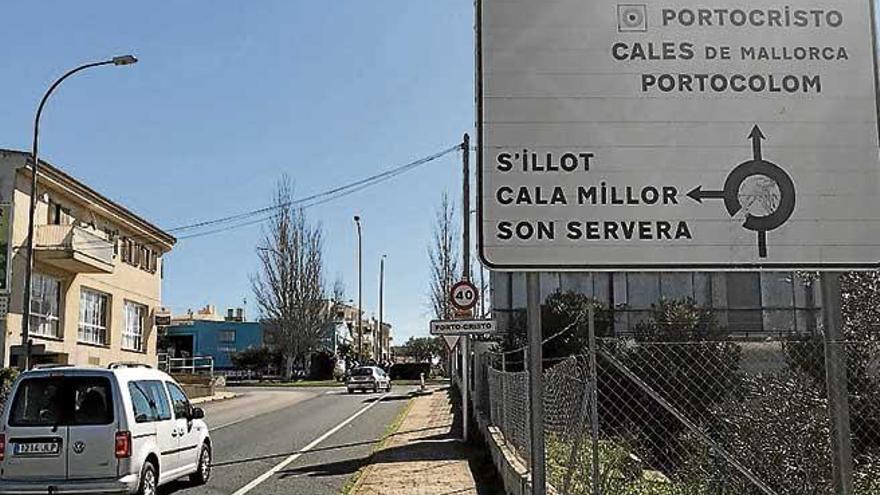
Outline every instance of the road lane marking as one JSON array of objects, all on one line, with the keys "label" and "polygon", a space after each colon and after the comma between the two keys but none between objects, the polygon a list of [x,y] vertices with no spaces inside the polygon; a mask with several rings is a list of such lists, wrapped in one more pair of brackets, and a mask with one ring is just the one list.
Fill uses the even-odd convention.
[{"label": "road lane marking", "polygon": [[232,495],[245,495],[303,455],[340,430],[380,402],[391,393],[385,393],[376,400],[371,402],[343,421],[323,434],[301,449],[288,457],[237,491]]}]

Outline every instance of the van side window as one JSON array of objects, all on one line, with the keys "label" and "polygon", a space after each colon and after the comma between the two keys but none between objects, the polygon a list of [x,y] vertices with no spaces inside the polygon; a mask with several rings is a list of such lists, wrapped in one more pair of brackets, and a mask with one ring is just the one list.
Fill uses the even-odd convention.
[{"label": "van side window", "polygon": [[137,381],[129,382],[129,389],[131,396],[134,409],[135,418],[138,423],[168,420],[171,416],[170,407],[161,382],[153,380],[151,381]]},{"label": "van side window", "polygon": [[185,394],[177,385],[167,382],[168,391],[171,398],[173,408],[176,418],[180,419],[187,418],[189,413],[190,407],[189,401]]},{"label": "van side window", "polygon": [[135,420],[138,423],[152,422],[157,420],[157,412],[155,404],[152,400],[147,398],[146,393],[136,382],[130,382],[128,385],[133,407]]}]

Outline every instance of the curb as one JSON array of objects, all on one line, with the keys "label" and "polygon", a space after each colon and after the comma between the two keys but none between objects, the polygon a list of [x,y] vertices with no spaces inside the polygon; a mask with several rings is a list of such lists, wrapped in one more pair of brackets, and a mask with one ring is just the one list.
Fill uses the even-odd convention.
[{"label": "curb", "polygon": [[220,392],[212,396],[196,398],[189,401],[192,404],[197,405],[221,401],[225,400],[229,400],[235,398],[239,396],[239,394],[232,392]]}]

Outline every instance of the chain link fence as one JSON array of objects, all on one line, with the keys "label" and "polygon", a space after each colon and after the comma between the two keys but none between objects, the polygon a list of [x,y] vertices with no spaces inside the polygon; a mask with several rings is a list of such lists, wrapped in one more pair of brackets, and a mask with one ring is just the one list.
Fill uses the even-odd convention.
[{"label": "chain link fence", "polygon": [[[850,448],[855,495],[880,494],[880,341],[823,342],[820,338],[781,338],[756,341],[710,341],[642,342],[631,339],[599,339],[595,345],[595,375],[591,373],[590,354],[544,364],[545,458],[549,493],[568,495],[834,495],[840,454]],[[529,452],[528,377],[520,363],[496,355],[484,361],[488,395],[486,415],[527,463]],[[841,365],[841,374],[829,373],[828,363]]]}]

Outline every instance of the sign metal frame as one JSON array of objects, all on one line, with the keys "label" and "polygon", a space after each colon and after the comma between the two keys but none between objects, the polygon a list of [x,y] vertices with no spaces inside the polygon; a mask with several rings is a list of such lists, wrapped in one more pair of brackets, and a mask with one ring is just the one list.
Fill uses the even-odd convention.
[{"label": "sign metal frame", "polygon": [[[486,199],[484,193],[484,173],[486,165],[484,158],[485,144],[484,72],[483,17],[485,0],[475,0],[475,63],[476,73],[475,82],[476,104],[476,164],[477,206],[476,210],[477,230],[477,254],[481,263],[490,270],[504,272],[530,272],[553,271],[578,272],[591,271],[603,272],[626,271],[668,272],[685,271],[731,271],[786,270],[799,269],[825,271],[870,270],[880,268],[880,255],[875,262],[821,262],[815,263],[775,261],[771,262],[685,263],[598,263],[585,260],[581,263],[558,263],[551,261],[543,263],[495,263],[488,260],[485,252],[484,203]],[[876,19],[877,7],[874,0],[867,0],[871,17],[870,23],[875,111],[875,121],[878,138],[880,138],[880,65],[878,61],[879,45]]]}]

